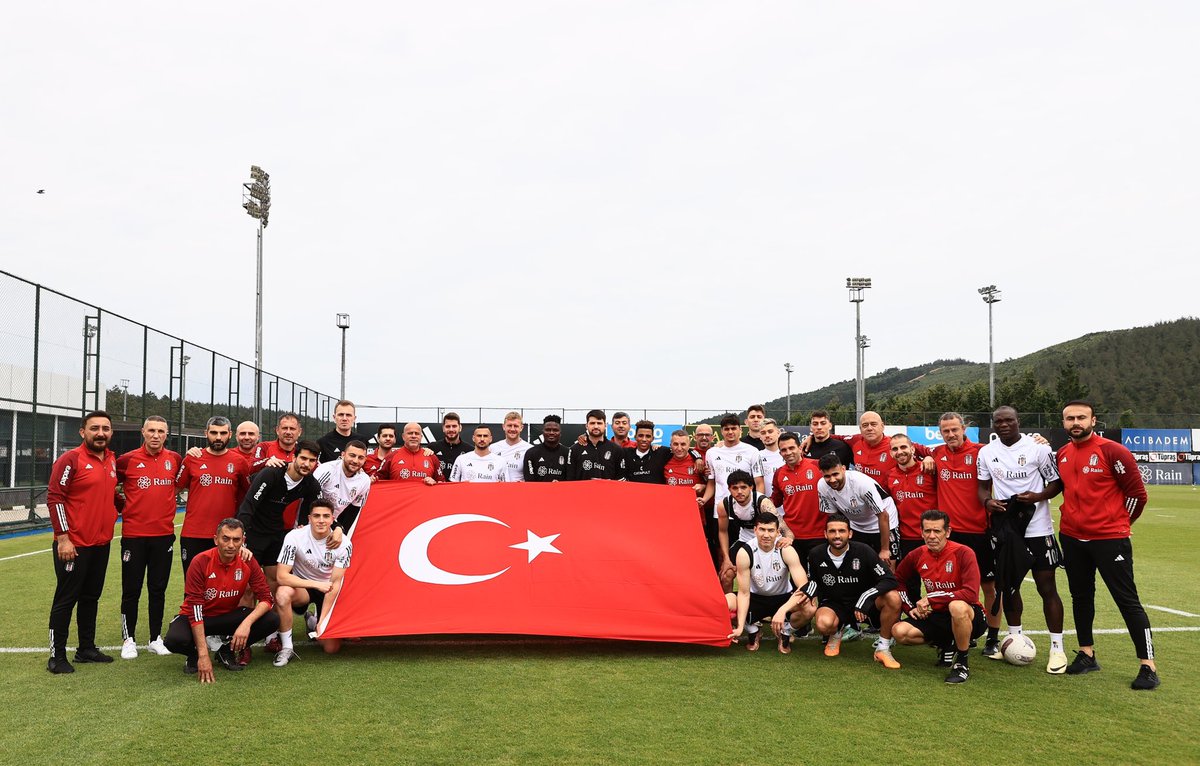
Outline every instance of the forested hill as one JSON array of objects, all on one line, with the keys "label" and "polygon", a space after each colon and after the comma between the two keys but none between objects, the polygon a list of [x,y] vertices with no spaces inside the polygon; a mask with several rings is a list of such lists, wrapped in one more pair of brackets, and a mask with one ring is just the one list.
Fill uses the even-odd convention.
[{"label": "forested hill", "polygon": [[[1087,398],[1097,403],[1098,409],[1121,415],[1127,425],[1159,425],[1151,415],[1200,413],[1200,319],[1189,317],[1145,327],[1094,333],[996,364],[997,402],[1014,404],[1021,412],[1055,412],[1070,398]],[[988,364],[957,359],[936,361],[904,369],[891,368],[867,378],[867,408],[899,413],[955,410],[974,413],[988,412]],[[833,409],[844,423],[846,411],[854,411],[854,380],[846,380],[812,391],[792,395],[793,423],[807,416],[807,411],[818,408]],[[769,414],[777,415],[786,411],[786,400],[782,397],[766,403]]]}]

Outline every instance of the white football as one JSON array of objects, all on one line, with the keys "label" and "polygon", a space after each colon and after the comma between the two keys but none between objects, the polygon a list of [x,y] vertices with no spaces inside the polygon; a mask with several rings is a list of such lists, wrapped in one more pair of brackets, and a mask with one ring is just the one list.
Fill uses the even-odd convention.
[{"label": "white football", "polygon": [[1030,638],[1023,634],[1006,636],[1001,643],[1001,651],[1005,660],[1009,663],[1016,666],[1027,666],[1035,659],[1037,653],[1036,646]]}]

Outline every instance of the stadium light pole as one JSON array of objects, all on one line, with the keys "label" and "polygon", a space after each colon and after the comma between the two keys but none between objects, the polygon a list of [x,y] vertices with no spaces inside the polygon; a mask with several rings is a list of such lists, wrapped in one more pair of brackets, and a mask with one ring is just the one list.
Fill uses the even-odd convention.
[{"label": "stadium light pole", "polygon": [[346,313],[338,313],[336,316],[336,326],[341,329],[341,365],[340,400],[346,400],[346,332],[350,325],[350,315]]},{"label": "stadium light pole", "polygon": [[861,325],[861,305],[864,300],[864,290],[872,287],[872,278],[848,277],[846,281],[846,287],[849,292],[849,301],[855,304],[856,324],[856,335],[855,339],[856,353],[856,420],[861,417],[865,409],[864,350],[867,346],[866,340],[862,334]]},{"label": "stadium light pole", "polygon": [[122,414],[123,418],[127,418],[128,389],[130,384],[130,379],[120,379],[120,385],[123,390],[123,412]]},{"label": "stadium light pole", "polygon": [[791,400],[790,402],[791,388],[790,384],[792,372],[795,370],[793,366],[790,362],[785,362],[784,366],[787,378],[787,388],[786,415],[785,424],[790,424],[791,414]]},{"label": "stadium light pole", "polygon": [[270,192],[270,175],[256,165],[250,167],[251,182],[243,183],[243,201],[242,206],[250,216],[259,222],[257,233],[256,304],[254,419],[257,423],[261,420],[262,335],[263,317],[262,303],[263,281],[263,233],[268,223],[271,203]]},{"label": "stadium light pole", "polygon": [[182,355],[180,365],[181,369],[180,380],[181,408],[181,429],[186,427],[186,370],[187,366],[190,361],[190,355]]},{"label": "stadium light pole", "polygon": [[995,373],[993,349],[993,304],[1001,300],[999,296],[1001,291],[994,285],[979,288],[978,292],[988,307],[989,349],[989,406],[995,409]]}]

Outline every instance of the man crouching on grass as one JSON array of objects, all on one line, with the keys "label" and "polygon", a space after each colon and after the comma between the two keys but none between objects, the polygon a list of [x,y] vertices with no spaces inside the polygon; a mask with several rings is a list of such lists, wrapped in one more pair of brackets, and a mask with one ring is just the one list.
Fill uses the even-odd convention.
[{"label": "man crouching on grass", "polygon": [[[272,609],[274,604],[265,575],[256,559],[243,560],[241,554],[245,537],[242,521],[229,517],[219,524],[214,539],[217,546],[194,556],[189,563],[180,613],[172,620],[163,643],[173,653],[186,655],[184,672],[197,673],[200,683],[214,683],[213,666],[208,651],[207,636],[221,637],[222,642],[217,652],[217,659],[227,670],[238,671],[244,669],[237,659],[238,653],[246,646],[262,639],[278,628],[278,619]],[[253,609],[238,605],[247,590],[252,590],[257,600]]]},{"label": "man crouching on grass", "polygon": [[[333,505],[324,498],[312,502],[308,517],[309,524],[290,531],[284,539],[276,573],[279,586],[275,594],[282,649],[277,653],[273,663],[275,667],[282,667],[298,657],[293,648],[292,629],[294,614],[306,614],[310,604],[315,605],[318,614],[306,618],[307,628],[312,632],[326,608],[326,598],[330,605],[340,590],[345,570],[350,566],[352,547],[349,538],[344,538],[339,545],[331,549],[325,545],[334,521]],[[331,654],[340,650],[341,638],[320,640],[324,652]]]}]

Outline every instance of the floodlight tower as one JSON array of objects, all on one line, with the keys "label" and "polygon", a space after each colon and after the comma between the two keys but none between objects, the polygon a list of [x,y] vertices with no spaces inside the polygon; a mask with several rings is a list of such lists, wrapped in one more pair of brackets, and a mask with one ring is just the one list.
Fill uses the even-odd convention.
[{"label": "floodlight tower", "polygon": [[856,419],[861,417],[865,409],[864,349],[869,346],[868,340],[862,335],[861,322],[861,305],[864,300],[864,290],[872,287],[872,278],[848,277],[846,281],[846,287],[849,292],[849,301],[855,304],[856,322]]},{"label": "floodlight tower", "polygon": [[999,296],[1001,291],[994,285],[978,288],[978,292],[982,297],[983,301],[988,304],[989,350],[989,406],[995,409],[995,372],[993,350],[993,304],[1002,300]]},{"label": "floodlight tower", "polygon": [[790,402],[791,388],[790,383],[792,374],[794,370],[794,366],[790,362],[786,362],[784,366],[786,372],[787,380],[786,420],[784,424],[790,424],[791,414],[791,400]]},{"label": "floodlight tower", "polygon": [[346,399],[346,332],[350,326],[350,315],[346,313],[337,313],[335,321],[337,327],[341,329],[342,333],[341,344],[341,368],[340,397],[341,401]]},{"label": "floodlight tower", "polygon": [[257,237],[255,365],[254,419],[258,423],[261,419],[262,336],[263,318],[262,302],[263,282],[263,232],[268,224],[271,202],[269,174],[257,165],[250,166],[251,182],[243,183],[243,201],[242,206],[250,216],[259,222]]}]

